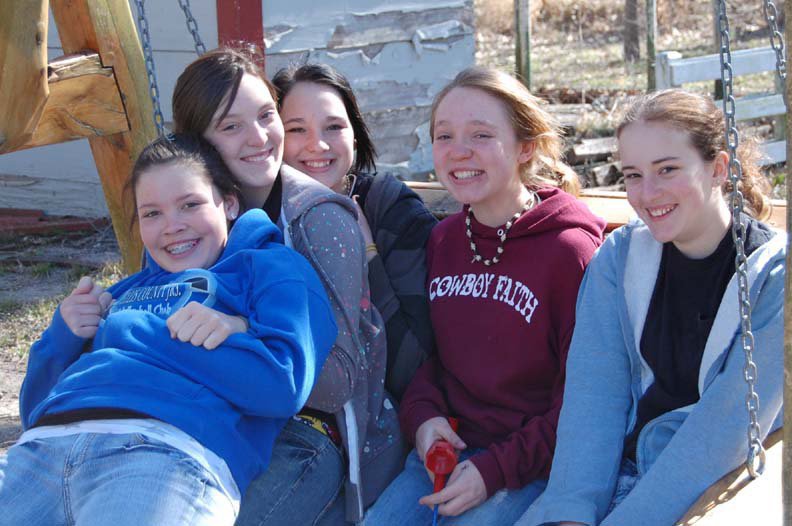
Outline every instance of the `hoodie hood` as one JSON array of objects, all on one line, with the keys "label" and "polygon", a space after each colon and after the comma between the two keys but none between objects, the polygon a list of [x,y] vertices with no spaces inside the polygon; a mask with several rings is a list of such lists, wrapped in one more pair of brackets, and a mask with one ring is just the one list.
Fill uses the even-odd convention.
[{"label": "hoodie hood", "polygon": [[291,223],[298,220],[307,210],[325,202],[334,202],[349,210],[357,219],[357,209],[348,197],[338,194],[305,174],[285,164],[281,168],[280,174],[283,184],[283,194],[282,205],[288,222]]},{"label": "hoodie hood", "polygon": [[[535,190],[541,200],[539,204],[520,216],[507,233],[509,238],[522,237],[575,228],[579,229],[586,233],[599,244],[602,239],[606,225],[605,220],[593,214],[585,204],[580,200],[560,189],[551,187],[543,187]],[[476,237],[487,238],[499,238],[502,227],[489,227],[478,222],[474,216],[471,222],[471,228]],[[463,213],[467,214],[470,205],[465,205]]]},{"label": "hoodie hood", "polygon": [[[210,268],[215,266],[242,250],[263,248],[268,243],[283,243],[283,236],[280,230],[269,219],[266,213],[259,209],[254,209],[246,212],[235,221],[229,233],[227,244],[225,248],[218,259]],[[153,273],[158,272],[165,272],[151,256],[146,250],[146,269]]]}]

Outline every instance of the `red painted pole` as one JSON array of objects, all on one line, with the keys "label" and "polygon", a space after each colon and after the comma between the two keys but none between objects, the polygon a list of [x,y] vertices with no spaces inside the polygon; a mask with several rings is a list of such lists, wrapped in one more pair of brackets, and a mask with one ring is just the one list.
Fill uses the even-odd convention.
[{"label": "red painted pole", "polygon": [[218,38],[220,46],[240,47],[240,45],[253,45],[261,61],[260,65],[264,68],[264,54],[265,50],[262,5],[262,0],[216,0]]}]

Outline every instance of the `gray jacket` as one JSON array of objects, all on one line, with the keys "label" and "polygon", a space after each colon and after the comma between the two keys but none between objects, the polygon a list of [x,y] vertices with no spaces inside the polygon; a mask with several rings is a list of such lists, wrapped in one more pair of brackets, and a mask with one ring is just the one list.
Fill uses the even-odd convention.
[{"label": "gray jacket", "polygon": [[362,518],[365,507],[371,504],[402,468],[404,446],[399,429],[396,408],[385,391],[384,382],[387,359],[384,322],[370,300],[364,241],[356,220],[357,214],[355,206],[347,197],[336,194],[304,174],[284,165],[280,173],[283,185],[281,225],[290,244],[310,262],[320,277],[330,299],[339,330],[337,338],[307,403],[309,407],[336,415],[346,449],[349,468],[345,489],[347,512],[347,520],[356,522]]}]

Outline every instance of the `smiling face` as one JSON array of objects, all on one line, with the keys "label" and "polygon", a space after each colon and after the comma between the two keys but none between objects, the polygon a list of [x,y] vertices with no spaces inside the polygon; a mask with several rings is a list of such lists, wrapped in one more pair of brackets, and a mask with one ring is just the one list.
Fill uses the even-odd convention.
[{"label": "smiling face", "polygon": [[628,200],[642,221],[646,223],[655,239],[660,242],[673,242],[679,250],[690,257],[703,257],[715,250],[729,224],[729,213],[720,189],[726,176],[727,155],[722,152],[712,161],[705,161],[691,143],[689,134],[663,123],[638,121],[627,125],[619,135],[619,146]]},{"label": "smiling face", "polygon": [[281,114],[286,134],[284,156],[284,162],[305,173],[337,192],[343,191],[344,177],[350,171],[354,157],[354,132],[342,99],[333,88],[312,82],[297,82],[283,99]]},{"label": "smiling face", "polygon": [[200,168],[191,163],[173,162],[167,164],[150,167],[140,174],[135,190],[138,222],[143,243],[148,252],[158,265],[169,272],[178,272],[191,268],[208,268],[216,262],[226,245],[228,234],[228,221],[237,215],[240,206],[233,196],[223,197]]},{"label": "smiling face", "polygon": [[227,114],[221,120],[220,118],[227,105],[225,102],[219,106],[208,129],[204,133],[204,137],[214,145],[231,171],[240,180],[245,201],[251,208],[257,208],[263,205],[276,178],[282,163],[284,130],[276,109],[276,105],[266,85],[258,76],[244,73],[235,97]]},{"label": "smiling face", "polygon": [[475,88],[455,87],[438,103],[434,117],[433,154],[435,171],[439,180],[454,198],[462,203],[470,204],[479,220],[486,216],[498,217],[504,215],[508,218],[523,205],[526,192],[520,178],[521,165],[528,162],[533,154],[534,146],[532,142],[518,141],[505,106],[499,100],[483,91]]}]

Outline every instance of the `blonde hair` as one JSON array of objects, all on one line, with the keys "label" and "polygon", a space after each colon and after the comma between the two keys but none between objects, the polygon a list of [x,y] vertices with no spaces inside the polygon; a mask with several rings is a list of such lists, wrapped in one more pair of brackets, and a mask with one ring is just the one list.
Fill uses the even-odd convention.
[{"label": "blonde hair", "polygon": [[[688,134],[692,145],[705,161],[712,161],[721,152],[728,152],[724,130],[724,114],[709,97],[693,93],[680,89],[671,89],[649,93],[636,98],[629,107],[617,129],[617,138],[629,124],[637,122],[649,122],[664,123]],[[770,186],[766,177],[762,174],[758,164],[760,156],[756,140],[741,140],[737,152],[737,157],[742,167],[742,177],[738,185],[745,199],[746,212],[759,220],[763,220],[770,216],[772,206],[768,197]],[[727,179],[720,189],[725,194],[732,192],[732,183]]]},{"label": "blonde hair", "polygon": [[437,94],[432,104],[430,126],[430,136],[434,139],[434,125],[437,108],[446,95],[455,88],[470,88],[480,90],[494,97],[502,103],[507,111],[518,141],[531,141],[535,143],[535,152],[530,161],[521,166],[521,180],[527,186],[533,188],[544,185],[556,186],[575,196],[579,196],[580,184],[577,174],[563,160],[563,143],[561,136],[560,127],[552,116],[542,108],[544,101],[530,93],[522,83],[512,76],[494,69],[479,67],[470,67],[461,72]]}]

